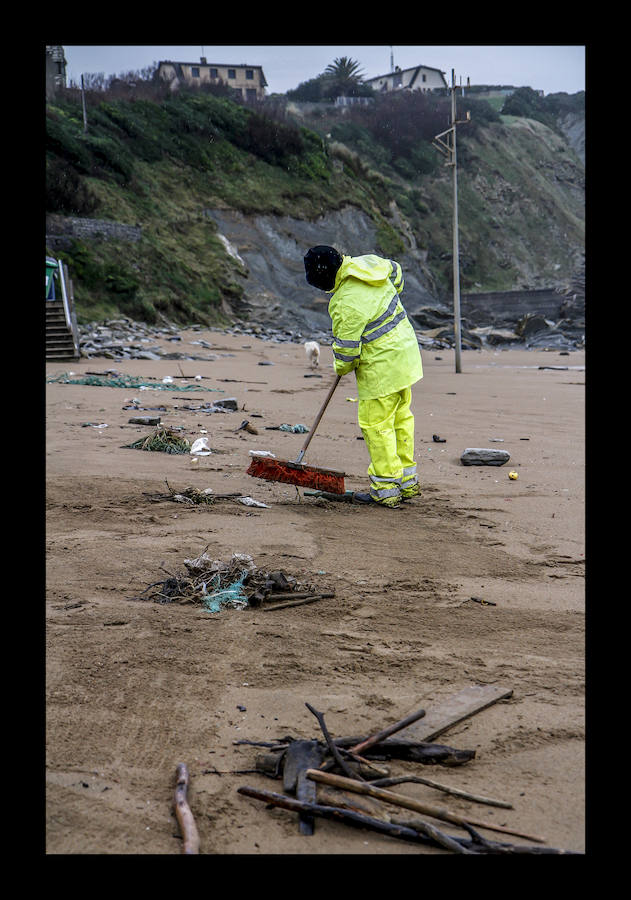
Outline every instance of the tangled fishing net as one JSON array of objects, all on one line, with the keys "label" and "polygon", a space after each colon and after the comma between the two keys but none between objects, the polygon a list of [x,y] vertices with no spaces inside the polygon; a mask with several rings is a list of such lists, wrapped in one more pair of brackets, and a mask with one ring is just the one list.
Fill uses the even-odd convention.
[{"label": "tangled fishing net", "polygon": [[191,446],[189,442],[171,429],[163,425],[158,425],[152,434],[127,445],[122,445],[126,448],[137,449],[148,451],[154,451],[165,452],[171,454],[182,454],[190,452]]},{"label": "tangled fishing net", "polygon": [[91,375],[78,376],[67,373],[63,373],[59,375],[48,375],[45,383],[56,383],[127,388],[161,390],[194,391],[207,391],[224,392],[220,389],[205,387],[198,385],[180,385],[174,386],[171,382],[165,383],[141,377],[121,374],[110,377]]}]

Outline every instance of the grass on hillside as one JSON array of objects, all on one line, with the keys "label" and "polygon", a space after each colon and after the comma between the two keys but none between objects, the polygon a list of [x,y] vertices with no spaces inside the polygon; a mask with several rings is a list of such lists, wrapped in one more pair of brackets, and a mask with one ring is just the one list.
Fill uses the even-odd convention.
[{"label": "grass on hillside", "polygon": [[[347,116],[305,119],[306,129],[289,120],[283,123],[218,96],[181,94],[159,103],[145,100],[105,100],[90,106],[85,135],[80,102],[63,97],[47,107],[47,211],[141,225],[143,238],[137,243],[75,240],[57,255],[67,262],[73,279],[78,319],[81,323],[120,314],[152,323],[160,314],[177,323],[219,324],[242,312],[245,280],[240,264],[228,254],[205,210],[228,207],[249,214],[281,215],[310,220],[350,204],[371,217],[375,225],[379,252],[394,258],[408,248],[391,210],[393,200],[413,232],[418,247],[427,252],[427,265],[439,290],[450,292],[453,202],[450,171],[427,137],[436,124],[426,122],[419,138],[400,100],[396,111],[406,125],[405,145],[388,131],[388,117],[380,116],[378,129],[369,129],[365,121]],[[512,116],[498,116],[493,104],[480,100],[471,104],[477,121],[461,126],[458,133],[459,212],[462,290],[511,290],[524,268],[554,273],[570,264],[565,248],[581,243],[584,235],[580,184],[573,188],[571,163],[566,164],[562,139],[543,125]]]}]

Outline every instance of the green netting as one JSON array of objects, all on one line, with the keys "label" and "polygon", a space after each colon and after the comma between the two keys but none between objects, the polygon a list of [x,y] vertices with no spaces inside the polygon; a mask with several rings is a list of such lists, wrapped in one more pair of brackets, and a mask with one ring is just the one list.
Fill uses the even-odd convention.
[{"label": "green netting", "polygon": [[177,385],[155,381],[137,376],[121,375],[107,378],[102,376],[89,375],[81,376],[71,376],[66,372],[56,376],[52,375],[46,376],[46,383],[78,384],[83,385],[118,387],[129,389],[142,387],[153,390],[188,391],[192,392],[201,391],[224,392],[223,389],[212,388],[199,385]]},{"label": "green netting", "polygon": [[172,454],[182,454],[190,452],[191,446],[187,440],[165,426],[159,425],[151,435],[140,439],[128,445],[122,445],[126,448],[137,449],[147,451],[155,451],[164,452]]}]

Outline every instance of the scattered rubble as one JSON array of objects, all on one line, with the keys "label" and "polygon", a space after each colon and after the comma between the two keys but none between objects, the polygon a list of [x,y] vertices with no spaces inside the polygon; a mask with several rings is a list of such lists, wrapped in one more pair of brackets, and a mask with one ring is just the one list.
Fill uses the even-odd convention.
[{"label": "scattered rubble", "polygon": [[[584,349],[585,343],[584,287],[573,285],[564,291],[558,320],[554,321],[538,313],[528,313],[513,321],[506,316],[500,322],[474,323],[461,316],[461,345],[464,350],[508,346],[513,348],[563,350]],[[79,326],[79,344],[81,356],[85,358],[102,357],[113,359],[160,359],[213,361],[220,357],[216,354],[199,355],[189,350],[165,351],[157,341],[180,342],[183,327],[167,321],[158,326],[137,322],[125,316]],[[453,313],[449,306],[437,304],[433,306],[425,305],[409,312],[421,348],[433,350],[454,348]],[[247,321],[222,328],[214,327],[203,330],[231,335],[248,336],[277,343],[303,343],[307,339],[323,346],[331,346],[332,331],[311,330],[308,335],[298,329],[292,329],[281,324],[274,326]],[[212,351],[213,343],[202,338],[188,342],[193,346]],[[202,330],[201,325],[193,324],[187,330]],[[261,361],[258,365],[272,365],[271,361]]]}]

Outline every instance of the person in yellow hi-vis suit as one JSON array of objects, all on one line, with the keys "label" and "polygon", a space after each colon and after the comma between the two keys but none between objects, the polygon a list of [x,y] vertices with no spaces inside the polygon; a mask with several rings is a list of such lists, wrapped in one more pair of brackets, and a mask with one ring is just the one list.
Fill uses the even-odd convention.
[{"label": "person in yellow hi-vis suit", "polygon": [[335,372],[341,376],[355,370],[358,394],[358,420],[371,460],[368,470],[370,489],[368,494],[354,496],[392,508],[400,508],[400,502],[420,494],[414,451],[414,417],[411,411],[411,386],[423,377],[422,361],[417,338],[400,300],[404,282],[401,266],[395,261],[371,254],[354,257],[341,255],[334,247],[320,245],[310,249],[304,257],[306,279],[309,284],[332,295],[328,309],[332,321],[334,365]]}]

